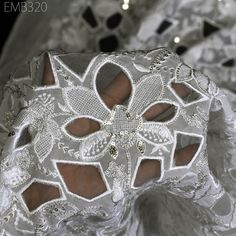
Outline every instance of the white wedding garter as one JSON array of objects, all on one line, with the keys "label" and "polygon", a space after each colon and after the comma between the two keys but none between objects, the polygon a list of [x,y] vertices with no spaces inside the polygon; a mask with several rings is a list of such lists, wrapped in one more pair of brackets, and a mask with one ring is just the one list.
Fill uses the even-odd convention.
[{"label": "white wedding garter", "polygon": [[[5,95],[1,105],[1,129],[11,131],[1,136],[2,152],[1,156],[0,203],[0,235],[152,235],[171,236],[236,235],[235,182],[236,177],[235,146],[235,135],[236,129],[235,116],[223,92],[202,73],[189,67],[167,48],[161,48],[151,51],[142,51],[89,54],[70,53],[66,54],[48,53],[55,81],[54,85],[42,86],[43,57],[33,59],[30,65],[30,74],[24,71],[16,72],[5,86]],[[60,165],[65,163],[69,165],[81,165],[92,166],[98,169],[106,190],[92,199],[73,193],[60,170]],[[111,110],[104,104],[98,92],[97,75],[106,66],[104,77],[109,77],[122,70],[130,80],[132,91],[129,99],[125,104],[113,106]],[[60,196],[43,203],[30,211],[22,194],[35,183],[39,183],[58,190]],[[101,126],[100,130],[84,137],[75,137],[68,132],[67,125],[76,119],[84,117],[97,121]],[[144,160],[154,160],[160,164],[160,175],[139,186],[135,185],[136,176],[140,166]],[[162,103],[173,106],[173,115],[170,119],[147,121],[143,115],[151,106]],[[198,150],[189,162],[183,165],[177,164],[174,157],[175,151],[194,143],[199,143]],[[172,83],[185,85],[192,92],[188,97],[181,98]],[[25,130],[28,130],[32,138],[30,142],[24,141]],[[112,66],[110,71],[107,64],[116,66],[117,72]]]}]

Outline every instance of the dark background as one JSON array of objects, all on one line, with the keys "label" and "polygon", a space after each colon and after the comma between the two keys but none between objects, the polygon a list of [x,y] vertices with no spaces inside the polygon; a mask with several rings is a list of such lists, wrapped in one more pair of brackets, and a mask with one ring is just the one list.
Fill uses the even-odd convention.
[{"label": "dark background", "polygon": [[10,2],[14,4],[17,4],[18,2],[22,2],[25,0],[0,0],[0,27],[1,25],[0,32],[0,56],[5,43],[13,26],[16,19],[19,14],[19,10],[18,12],[16,11],[8,12],[4,11],[4,2]]}]

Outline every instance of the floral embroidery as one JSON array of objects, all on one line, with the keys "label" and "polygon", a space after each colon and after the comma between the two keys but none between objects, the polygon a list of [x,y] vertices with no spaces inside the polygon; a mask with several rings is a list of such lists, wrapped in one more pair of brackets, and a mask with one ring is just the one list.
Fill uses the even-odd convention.
[{"label": "floral embroidery", "polygon": [[58,114],[55,112],[54,101],[56,99],[49,94],[43,93],[36,98],[28,102],[29,108],[22,111],[16,121],[15,126],[18,126],[23,123],[30,123],[29,128],[29,133],[33,138],[34,146],[34,150],[36,154],[41,162],[48,156],[52,149],[54,144],[54,139],[60,139],[61,135],[60,127],[58,125],[52,118],[56,117]]},{"label": "floral embroidery", "polygon": [[105,173],[105,175],[110,178],[113,178],[113,201],[116,202],[120,200],[120,199],[124,197],[124,189],[126,189],[126,186],[128,178],[127,178],[128,176],[125,170],[125,165],[123,164],[117,165],[117,163],[113,161],[109,162],[109,165]]}]

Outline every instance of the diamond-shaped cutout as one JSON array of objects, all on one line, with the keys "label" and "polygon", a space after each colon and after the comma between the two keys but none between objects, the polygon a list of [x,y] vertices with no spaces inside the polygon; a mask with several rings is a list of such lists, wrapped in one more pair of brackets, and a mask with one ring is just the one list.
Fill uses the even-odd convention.
[{"label": "diamond-shaped cutout", "polygon": [[46,183],[33,181],[29,186],[22,194],[23,200],[24,198],[25,203],[29,210],[29,211],[33,211],[35,210],[43,204],[52,200],[61,198],[61,193],[60,195],[59,187],[51,184],[52,183]]},{"label": "diamond-shaped cutout", "polygon": [[192,161],[199,151],[200,150],[203,139],[203,138],[197,135],[181,133],[177,133],[176,136],[176,145],[174,151],[173,165],[174,167],[181,166],[186,166]]},{"label": "diamond-shaped cutout", "polygon": [[104,180],[101,175],[101,171],[100,166],[96,165],[83,164],[67,163],[61,162],[57,162],[56,165],[58,170],[62,177],[68,191],[69,192],[85,199],[90,200],[102,195],[108,190],[108,186],[104,183]]},{"label": "diamond-shaped cutout", "polygon": [[140,163],[136,172],[136,173],[133,185],[135,188],[139,187],[153,179],[157,180],[160,178],[161,174],[161,160],[153,159],[143,159]]},{"label": "diamond-shaped cutout", "polygon": [[205,98],[204,97],[201,93],[197,91],[192,87],[188,85],[185,83],[176,83],[172,82],[171,85],[171,87],[173,91],[176,96],[181,102],[184,105],[190,105],[198,102]]}]

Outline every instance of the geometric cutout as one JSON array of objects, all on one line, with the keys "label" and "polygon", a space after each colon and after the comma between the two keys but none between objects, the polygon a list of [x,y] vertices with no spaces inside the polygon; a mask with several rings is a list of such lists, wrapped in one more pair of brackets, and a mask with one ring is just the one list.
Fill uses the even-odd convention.
[{"label": "geometric cutout", "polygon": [[172,24],[171,22],[167,20],[163,20],[163,21],[158,28],[157,27],[156,33],[161,34],[169,28]]},{"label": "geometric cutout", "polygon": [[91,8],[90,9],[89,5],[83,13],[82,16],[86,22],[90,25],[91,28],[93,28],[97,27],[98,24],[96,19]]},{"label": "geometric cutout", "polygon": [[31,142],[32,140],[31,136],[29,132],[29,128],[28,126],[24,128],[21,133],[19,137],[17,142],[16,147],[17,148],[21,146],[23,146]]},{"label": "geometric cutout", "polygon": [[202,140],[202,138],[197,136],[193,136],[192,134],[187,135],[187,134],[178,133],[176,137],[177,141],[174,154],[174,166],[184,166],[189,164],[192,160],[200,147],[200,144]]},{"label": "geometric cutout", "polygon": [[30,212],[31,211],[32,211],[39,207],[41,205],[51,200],[60,198],[60,193],[59,188],[52,185],[43,183],[33,182],[22,194],[24,200]]},{"label": "geometric cutout", "polygon": [[134,187],[139,187],[144,184],[153,179],[159,179],[161,175],[161,162],[160,160],[148,159],[143,159],[140,164],[137,171],[134,183]]},{"label": "geometric cutout", "polygon": [[185,53],[188,49],[186,46],[181,45],[179,46],[175,49],[175,52],[179,55],[181,55]]},{"label": "geometric cutout", "polygon": [[235,65],[235,60],[233,59],[229,59],[221,64],[223,65],[221,66],[228,67],[234,67]]},{"label": "geometric cutout", "polygon": [[85,118],[85,117],[83,118],[78,118],[73,120],[68,124],[67,124],[65,128],[67,132],[71,135],[75,137],[83,137],[95,132],[99,130],[100,128],[100,124],[95,120],[89,118]]},{"label": "geometric cutout", "polygon": [[122,71],[120,67],[114,64],[110,63],[105,63],[100,69],[97,75],[96,82],[96,87],[101,99],[106,105],[107,107],[111,109],[114,105],[126,105],[126,104],[131,93],[131,83],[126,74]]},{"label": "geometric cutout", "polygon": [[171,86],[172,88],[175,92],[178,97],[183,103],[184,104],[189,104],[193,102],[196,102],[202,99],[204,97],[194,89],[187,85],[182,83],[173,83],[172,81]]},{"label": "geometric cutout", "polygon": [[118,47],[119,45],[117,37],[114,35],[110,35],[105,37],[101,39],[100,39],[99,43],[99,47],[102,52],[110,52],[115,51]]},{"label": "geometric cutout", "polygon": [[55,85],[55,80],[52,69],[50,61],[48,54],[46,54],[44,55],[43,68],[43,72],[41,85]]},{"label": "geometric cutout", "polygon": [[145,117],[147,121],[165,122],[170,121],[175,117],[178,109],[176,106],[170,103],[164,102],[166,103],[158,103],[152,106],[147,110],[145,112],[143,116]]},{"label": "geometric cutout", "polygon": [[64,181],[68,191],[79,196],[90,200],[102,194],[107,191],[107,189],[99,170],[101,168],[93,165],[89,165],[65,163],[61,163],[57,162],[57,167]]},{"label": "geometric cutout", "polygon": [[203,21],[203,36],[206,37],[207,37],[213,33],[219,30],[219,28],[211,23],[207,21]]},{"label": "geometric cutout", "polygon": [[108,18],[106,24],[109,29],[114,29],[118,27],[121,22],[122,18],[122,15],[121,14],[117,12],[117,13],[114,14]]}]

